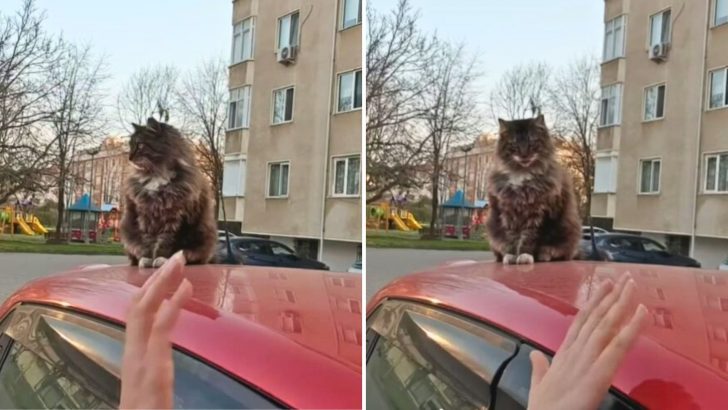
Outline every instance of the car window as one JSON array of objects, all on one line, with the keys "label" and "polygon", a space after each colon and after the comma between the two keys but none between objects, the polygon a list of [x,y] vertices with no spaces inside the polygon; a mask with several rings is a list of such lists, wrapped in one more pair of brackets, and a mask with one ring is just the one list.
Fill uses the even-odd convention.
[{"label": "car window", "polygon": [[[12,340],[9,352],[0,366],[0,408],[118,408],[120,389],[120,369],[123,350],[123,329],[78,315],[42,307],[26,306],[18,308],[4,336]],[[275,404],[258,393],[212,367],[175,349],[173,356],[175,370],[174,403],[175,408],[275,408]]]},{"label": "car window", "polygon": [[609,245],[613,248],[623,250],[640,251],[641,249],[640,243],[631,238],[621,237],[616,237],[618,238],[613,238],[608,241]]},{"label": "car window", "polygon": [[367,333],[368,357],[366,368],[367,387],[366,391],[368,408],[465,409],[488,409],[491,404],[490,386],[499,370],[516,351],[516,344],[514,340],[476,322],[445,312],[410,303],[391,301],[380,307]]},{"label": "car window", "polygon": [[[498,387],[496,395],[497,399],[493,410],[526,410],[528,403],[528,396],[530,391],[531,373],[531,364],[529,355],[534,348],[526,344],[521,344],[515,357],[506,366],[498,383]],[[628,398],[625,398],[616,392],[610,391],[606,396],[598,408],[600,410],[633,410],[642,409],[643,407],[636,403],[631,402]],[[550,356],[546,356],[551,360]]]},{"label": "car window", "polygon": [[641,240],[642,246],[645,251],[665,251],[664,247],[658,243],[650,240],[645,239]]},{"label": "car window", "polygon": [[260,246],[257,242],[253,241],[238,241],[237,244],[236,244],[239,250],[244,252],[261,253],[262,251]]},{"label": "car window", "polygon": [[271,243],[270,246],[272,253],[276,255],[295,255],[295,253],[286,247],[280,244],[275,243]]}]

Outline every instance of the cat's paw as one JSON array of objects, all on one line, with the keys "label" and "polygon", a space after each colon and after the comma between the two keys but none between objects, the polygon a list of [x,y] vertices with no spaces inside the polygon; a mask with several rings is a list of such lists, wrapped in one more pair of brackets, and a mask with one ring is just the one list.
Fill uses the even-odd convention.
[{"label": "cat's paw", "polygon": [[534,263],[534,259],[533,255],[527,253],[523,253],[518,256],[516,260],[516,264],[523,265],[528,264],[532,264]]},{"label": "cat's paw", "polygon": [[153,260],[152,265],[154,268],[158,268],[162,266],[168,259],[164,257],[158,257]]},{"label": "cat's paw", "polygon": [[139,259],[139,268],[148,268],[153,267],[153,261],[151,258],[143,257]]},{"label": "cat's paw", "polygon": [[516,256],[517,255],[509,254],[505,254],[503,257],[503,264],[505,265],[516,264],[517,259]]}]

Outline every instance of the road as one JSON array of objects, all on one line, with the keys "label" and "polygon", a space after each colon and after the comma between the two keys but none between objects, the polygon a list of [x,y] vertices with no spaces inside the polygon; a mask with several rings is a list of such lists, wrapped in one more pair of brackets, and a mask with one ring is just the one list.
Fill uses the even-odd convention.
[{"label": "road", "polygon": [[451,251],[433,250],[397,249],[367,248],[366,263],[366,300],[368,300],[382,287],[392,280],[400,276],[453,261],[466,260],[494,260],[493,253],[484,251]]},{"label": "road", "polygon": [[110,264],[121,264],[127,261],[126,257],[122,256],[92,255],[62,255],[19,253],[0,253],[0,302],[4,300],[23,284],[31,280],[51,274],[64,271],[80,265],[103,263]]}]

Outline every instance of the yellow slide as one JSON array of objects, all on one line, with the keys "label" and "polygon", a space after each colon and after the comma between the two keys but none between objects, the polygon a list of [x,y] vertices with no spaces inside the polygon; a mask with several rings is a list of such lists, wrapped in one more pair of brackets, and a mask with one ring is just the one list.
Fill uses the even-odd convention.
[{"label": "yellow slide", "polygon": [[16,215],[15,222],[16,225],[22,233],[28,235],[34,235],[34,232],[28,224],[21,217],[17,216]]},{"label": "yellow slide", "polygon": [[395,226],[398,230],[406,231],[410,230],[405,223],[398,215],[394,214],[390,216],[390,220],[392,220]]},{"label": "yellow slide", "polygon": [[414,215],[410,212],[407,212],[407,217],[404,221],[408,227],[414,230],[418,231],[422,229],[422,225],[415,219]]},{"label": "yellow slide", "polygon": [[48,233],[47,229],[36,216],[31,216],[29,221],[27,221],[28,224],[34,232],[44,235]]}]

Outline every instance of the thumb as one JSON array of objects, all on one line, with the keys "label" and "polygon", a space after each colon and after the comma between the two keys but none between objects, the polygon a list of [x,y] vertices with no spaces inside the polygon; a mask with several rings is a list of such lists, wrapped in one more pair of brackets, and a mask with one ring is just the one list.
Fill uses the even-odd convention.
[{"label": "thumb", "polygon": [[529,355],[532,366],[531,383],[531,392],[540,383],[547,372],[550,366],[549,362],[545,355],[539,351],[534,350]]}]

